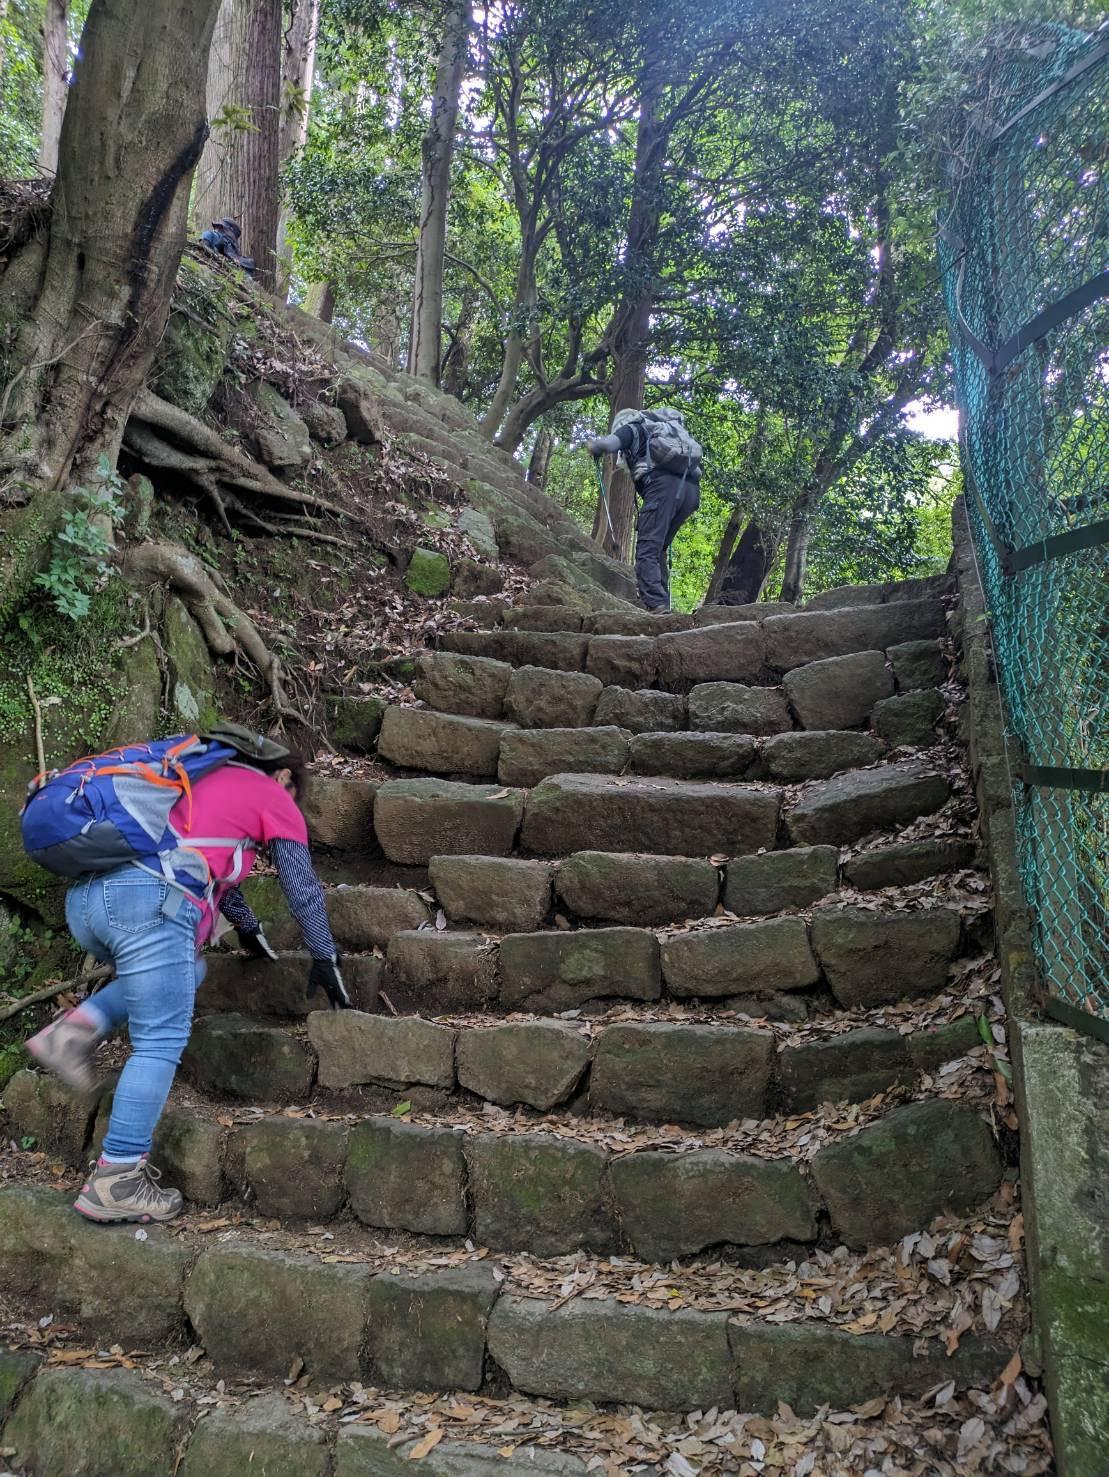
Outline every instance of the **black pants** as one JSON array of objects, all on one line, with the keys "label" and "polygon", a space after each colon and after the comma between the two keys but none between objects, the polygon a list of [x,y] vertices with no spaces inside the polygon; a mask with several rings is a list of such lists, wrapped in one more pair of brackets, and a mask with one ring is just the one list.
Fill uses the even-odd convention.
[{"label": "black pants", "polygon": [[641,492],[642,502],[639,513],[636,547],[636,578],[640,601],[649,610],[668,610],[670,605],[668,563],[668,551],[678,531],[699,506],[699,481],[654,469],[648,475]]}]

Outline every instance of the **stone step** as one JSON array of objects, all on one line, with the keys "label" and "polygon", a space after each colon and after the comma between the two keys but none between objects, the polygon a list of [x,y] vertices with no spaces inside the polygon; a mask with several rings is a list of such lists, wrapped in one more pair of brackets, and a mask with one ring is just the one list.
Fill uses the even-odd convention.
[{"label": "stone step", "polygon": [[[916,884],[927,878],[973,866],[976,845],[968,838],[944,837],[880,845],[840,860],[836,846],[804,846],[723,860],[591,851],[575,853],[560,861],[465,855],[429,859],[430,888],[342,885],[325,887],[326,904],[335,940],[346,957],[384,949],[395,934],[430,927],[436,900],[452,926],[477,928],[498,934],[536,931],[543,927],[592,922],[658,926],[708,917],[721,907],[743,919],[807,907],[843,887],[866,891]],[[297,981],[261,983],[265,970],[241,954],[209,953],[206,994],[251,999],[250,1010],[284,1015],[297,994]],[[248,878],[243,890],[276,950],[297,950],[303,941],[274,876]],[[350,959],[351,984],[370,1001],[381,983],[369,962]],[[223,942],[234,951],[238,942],[233,932]]]},{"label": "stone step", "polygon": [[764,621],[771,617],[821,609],[884,605],[908,601],[941,600],[954,591],[954,581],[945,575],[879,585],[840,587],[817,596],[801,607],[789,602],[771,601],[740,605],[706,605],[689,614],[676,613],[659,614],[642,611],[615,612],[607,611],[568,611],[562,607],[529,604],[506,611],[501,623],[508,628],[544,632],[570,631],[623,636],[655,636],[667,631],[682,631],[714,625]]},{"label": "stone step", "polygon": [[[385,953],[345,958],[344,977],[356,1008],[368,1012],[389,1007],[431,1015],[460,1011],[598,1011],[601,1000],[700,1000],[729,1002],[734,1009],[763,1005],[780,1016],[804,1020],[814,997],[864,1009],[935,994],[944,986],[952,960],[977,946],[983,906],[955,897],[916,909],[836,904],[834,848],[811,848],[805,853],[782,852],[737,859],[725,869],[724,898],[758,904],[808,905],[817,893],[823,904],[804,914],[781,911],[770,917],[722,912],[696,926],[658,933],[635,926],[569,926],[501,934],[431,927],[393,933]],[[584,905],[606,892],[618,899],[624,887],[652,889],[642,910],[704,905],[720,890],[720,871],[710,863],[688,858],[627,857],[578,852],[553,879],[549,869],[532,862],[512,863],[515,902],[500,921],[531,922],[550,901],[552,884]],[[308,955],[284,954],[275,962],[217,952],[209,956],[207,977],[198,994],[198,1011],[207,1016],[240,1015],[278,1020],[301,1019],[325,1009],[318,996],[307,1001]],[[464,857],[460,876],[452,876],[453,858],[435,860],[436,875],[456,910],[475,913],[488,906],[475,899],[483,880],[505,872],[505,863]]]},{"label": "stone step", "polygon": [[[414,689],[417,697],[435,711],[494,721],[507,720],[525,729],[619,726],[637,733],[688,730],[768,736],[800,729],[816,730],[890,727],[890,742],[926,745],[934,742],[934,730],[945,709],[942,695],[934,685],[923,689],[922,679],[944,681],[947,667],[938,641],[921,641],[816,660],[789,671],[778,683],[753,676],[723,679],[709,675],[714,668],[705,662],[702,677],[675,680],[673,691],[651,674],[640,645],[650,638],[589,637],[566,634],[459,632],[449,634],[454,645],[525,638],[549,644],[528,653],[537,660],[516,664],[493,656],[443,650],[418,656]],[[555,650],[550,642],[575,642],[574,650]],[[588,643],[581,671],[577,653]]]},{"label": "stone step", "polygon": [[[775,734],[762,740],[745,733],[698,731],[633,733],[630,729],[594,723],[587,727],[520,727],[510,723],[440,712],[430,708],[387,707],[376,752],[396,768],[447,775],[499,778],[504,785],[530,787],[557,773],[637,774],[695,780],[753,778],[795,783],[877,763],[887,753],[886,741],[874,734],[835,729]],[[921,737],[929,744],[935,740],[934,725],[944,710],[941,696],[936,692],[909,694],[878,703],[875,720],[891,734],[891,742],[903,743],[920,699],[928,700]],[[534,700],[529,700],[525,715],[535,713]]]},{"label": "stone step", "polygon": [[911,759],[808,783],[782,818],[782,789],[771,784],[683,781],[635,775],[562,773],[547,777],[531,789],[428,778],[390,780],[377,787],[370,835],[391,863],[426,866],[433,857],[453,855],[507,856],[517,849],[536,856],[556,856],[589,849],[685,856],[741,856],[778,846],[781,820],[793,845],[845,845],[871,834],[894,830],[942,808],[950,796],[949,782],[923,759]]},{"label": "stone step", "polygon": [[[784,1397],[799,1414],[886,1394],[910,1397],[945,1382],[989,1386],[1012,1356],[1005,1340],[968,1332],[950,1357],[939,1329],[917,1340],[909,1332],[862,1336],[828,1323],[767,1323],[713,1304],[712,1294],[674,1310],[607,1296],[570,1300],[511,1285],[483,1251],[437,1268],[422,1246],[416,1253],[368,1248],[348,1253],[280,1249],[243,1229],[216,1241],[200,1232],[151,1227],[141,1243],[129,1227],[96,1227],[80,1221],[57,1192],[36,1187],[0,1188],[0,1287],[31,1316],[48,1312],[131,1349],[199,1346],[213,1376],[284,1379],[294,1361],[317,1390],[342,1382],[392,1391],[518,1391],[552,1399],[640,1404],[650,1409],[773,1411]],[[266,1470],[357,1477],[396,1472],[416,1454],[371,1422],[340,1425],[333,1455],[327,1427],[297,1426],[321,1438],[323,1463],[310,1465],[315,1445],[303,1438],[294,1449],[296,1466],[280,1466],[264,1442],[270,1410],[251,1401],[254,1423],[244,1434],[239,1411],[211,1413],[189,1436],[189,1409],[133,1374],[104,1374],[55,1368],[37,1372],[33,1355],[3,1356],[4,1442],[39,1472],[63,1473],[75,1429],[97,1434],[99,1469],[126,1477],[169,1477],[188,1438],[181,1470],[188,1477],[214,1477],[233,1468],[210,1463],[237,1457],[236,1471],[266,1461]],[[444,1441],[420,1470],[465,1477],[494,1468]],[[505,1471],[585,1471],[524,1456]],[[581,1256],[579,1271],[597,1276],[598,1265]],[[548,1283],[557,1289],[566,1272],[554,1265]]]},{"label": "stone step", "polygon": [[[757,1001],[732,1001],[724,1010],[680,1022],[656,1011],[621,1008],[615,1021],[561,1020],[515,1012],[502,1022],[471,1015],[436,1017],[317,1013],[308,1021],[307,1038],[285,1036],[318,1088],[327,1092],[366,1088],[358,1100],[388,1108],[413,1089],[427,1107],[480,1099],[504,1107],[521,1106],[545,1113],[563,1105],[581,1113],[618,1114],[633,1120],[722,1128],[735,1121],[811,1110],[827,1102],[860,1102],[980,1046],[973,1016],[909,1032],[868,1024],[826,1035],[818,1019],[812,1032],[752,1023],[760,1008]],[[278,1088],[266,1074],[281,1034],[263,1019],[217,1014],[200,1016],[184,1073],[201,1090],[239,1099],[271,1100]],[[8,1094],[9,1105],[29,1124],[47,1122],[42,1083],[21,1080]]]},{"label": "stone step", "polygon": [[[440,652],[504,661],[515,667],[538,666],[564,672],[589,671],[607,684],[683,692],[700,683],[720,681],[748,684],[770,683],[796,668],[819,661],[870,652],[882,652],[905,643],[942,638],[946,633],[946,614],[942,603],[934,598],[783,614],[724,623],[708,622],[658,633],[633,616],[583,618],[583,630],[559,630],[527,629],[524,621],[514,619],[497,631],[443,631],[437,640]],[[602,632],[591,629],[600,618]]]},{"label": "stone step", "polygon": [[[622,1133],[619,1119],[599,1133],[572,1115],[549,1114],[535,1120],[440,1114],[395,1114],[304,1116],[264,1113],[236,1125],[232,1114],[197,1105],[167,1108],[152,1155],[193,1203],[249,1203],[257,1214],[285,1225],[328,1222],[347,1214],[372,1230],[465,1238],[494,1250],[544,1256],[617,1253],[663,1263],[715,1249],[776,1248],[763,1256],[791,1256],[797,1247],[891,1245],[939,1216],[968,1214],[986,1203],[1000,1185],[1004,1166],[992,1130],[976,1106],[929,1096],[895,1106],[851,1133],[832,1135],[806,1160],[775,1149],[781,1127],[770,1121],[762,1134],[747,1135],[744,1150],[703,1146],[696,1135],[656,1146],[651,1133]],[[95,1153],[107,1118],[102,1110],[88,1132],[89,1153]],[[10,1256],[0,1212],[0,1264]],[[645,1073],[625,1080],[643,1090]]]}]

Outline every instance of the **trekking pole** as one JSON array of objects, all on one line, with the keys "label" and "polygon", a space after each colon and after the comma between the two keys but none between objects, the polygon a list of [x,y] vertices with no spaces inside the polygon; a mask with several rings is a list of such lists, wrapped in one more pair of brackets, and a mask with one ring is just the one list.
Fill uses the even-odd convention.
[{"label": "trekking pole", "polygon": [[598,454],[594,459],[595,471],[598,484],[601,502],[604,511],[609,533],[614,546],[619,546],[610,514],[607,494],[602,473],[602,457]]}]

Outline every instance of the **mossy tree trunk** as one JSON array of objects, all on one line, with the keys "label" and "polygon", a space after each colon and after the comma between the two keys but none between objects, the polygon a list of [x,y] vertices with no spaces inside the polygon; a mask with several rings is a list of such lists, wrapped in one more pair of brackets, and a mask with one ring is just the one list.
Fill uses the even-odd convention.
[{"label": "mossy tree trunk", "polygon": [[37,268],[31,291],[18,261],[0,279],[0,315],[10,321],[21,312],[7,363],[0,470],[24,473],[29,481],[57,488],[90,472],[102,454],[114,462],[132,402],[142,387],[165,323],[183,243],[189,181],[206,135],[204,104],[205,56],[217,0],[94,0],[82,39],[83,62],[70,93],[61,136],[58,173],[47,240],[28,246],[29,265]]},{"label": "mossy tree trunk", "polygon": [[17,533],[0,526],[5,546],[0,608],[31,578],[66,488],[89,480],[103,455],[114,466],[127,417],[144,383],[165,324],[184,240],[190,178],[206,138],[205,91],[207,56],[218,0],[93,0],[82,39],[82,60],[66,104],[49,228],[12,259],[0,280],[0,326],[9,325],[0,398],[0,497],[23,527]]}]

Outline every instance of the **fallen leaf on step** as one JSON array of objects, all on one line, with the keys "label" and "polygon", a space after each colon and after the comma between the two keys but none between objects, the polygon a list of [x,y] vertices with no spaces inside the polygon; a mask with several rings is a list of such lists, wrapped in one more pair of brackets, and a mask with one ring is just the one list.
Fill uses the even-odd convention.
[{"label": "fallen leaf on step", "polygon": [[227,1227],[231,1224],[230,1218],[225,1217],[212,1220],[199,1222],[191,1228],[196,1232],[203,1234]]},{"label": "fallen leaf on step", "polygon": [[408,1454],[408,1460],[413,1461],[421,1460],[430,1454],[443,1438],[445,1432],[441,1426],[429,1432],[424,1438],[417,1443]]},{"label": "fallen leaf on step", "polygon": [[379,1429],[386,1435],[393,1435],[399,1430],[401,1423],[400,1414],[395,1410],[387,1410],[375,1419]]}]

